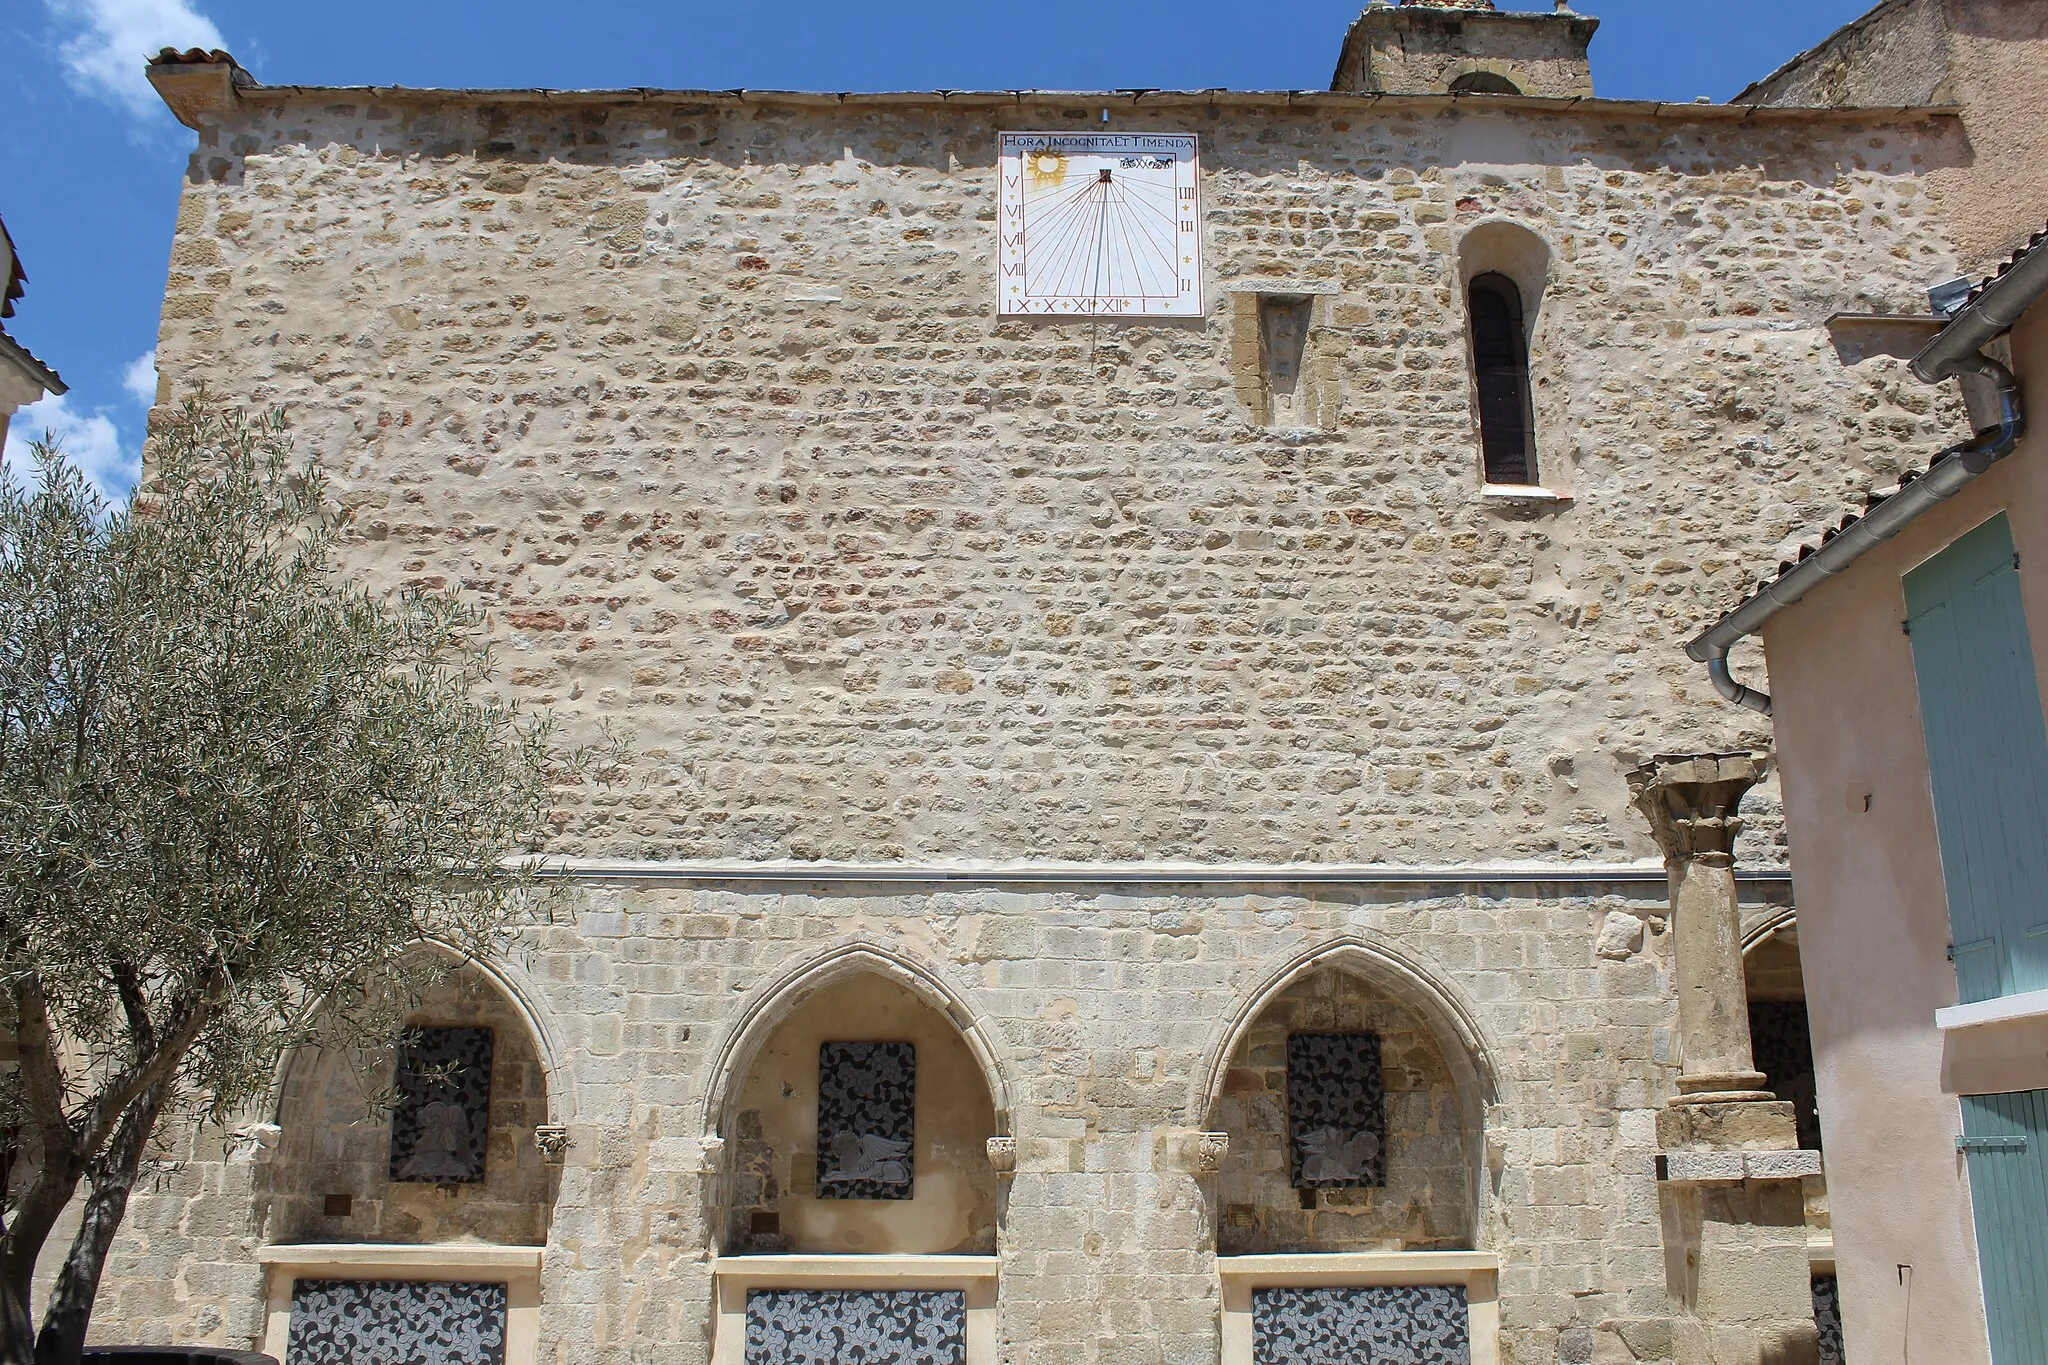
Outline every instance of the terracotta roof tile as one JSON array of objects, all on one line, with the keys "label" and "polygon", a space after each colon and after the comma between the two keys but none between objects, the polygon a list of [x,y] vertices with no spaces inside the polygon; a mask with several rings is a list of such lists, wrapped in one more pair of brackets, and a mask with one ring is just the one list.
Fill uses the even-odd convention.
[{"label": "terracotta roof tile", "polygon": [[2016,251],[1989,276],[1979,282],[1968,296],[1967,303],[1974,303],[1989,288],[2003,278],[2024,259],[2048,240],[2048,227],[2031,237],[2027,244]]}]

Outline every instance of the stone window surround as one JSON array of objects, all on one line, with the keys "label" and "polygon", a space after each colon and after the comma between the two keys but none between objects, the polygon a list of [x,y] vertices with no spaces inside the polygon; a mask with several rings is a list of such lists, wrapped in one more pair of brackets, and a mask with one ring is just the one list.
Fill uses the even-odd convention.
[{"label": "stone window surround", "polygon": [[469,1282],[502,1283],[507,1286],[505,1365],[538,1365],[542,1266],[545,1248],[537,1246],[341,1244],[261,1246],[255,1257],[265,1271],[266,1321],[263,1351],[281,1361],[286,1358],[295,1282],[300,1279]]},{"label": "stone window surround", "polygon": [[1412,1252],[1218,1257],[1217,1264],[1221,1287],[1221,1365],[1254,1365],[1253,1294],[1258,1289],[1456,1285],[1466,1289],[1470,1319],[1470,1365],[1500,1365],[1498,1287],[1499,1257],[1482,1252]]},{"label": "stone window surround", "polygon": [[995,1256],[904,1255],[852,1256],[802,1255],[722,1256],[712,1262],[715,1322],[711,1365],[745,1365],[747,1297],[750,1290],[954,1290],[966,1296],[966,1365],[995,1365],[997,1358],[997,1297],[999,1258]]}]

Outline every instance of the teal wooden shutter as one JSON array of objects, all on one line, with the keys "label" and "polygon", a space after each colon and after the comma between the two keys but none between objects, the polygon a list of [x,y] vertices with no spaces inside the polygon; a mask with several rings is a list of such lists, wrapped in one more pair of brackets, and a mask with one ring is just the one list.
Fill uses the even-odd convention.
[{"label": "teal wooden shutter", "polygon": [[2048,1090],[1963,1098],[1964,1147],[1969,1171],[1986,1311],[1994,1365],[2039,1365],[2048,1359]]},{"label": "teal wooden shutter", "polygon": [[2002,514],[1967,534],[1904,579],[1961,1002],[1966,1003],[2048,987],[2048,768],[2048,736],[2024,615],[2010,527]]}]

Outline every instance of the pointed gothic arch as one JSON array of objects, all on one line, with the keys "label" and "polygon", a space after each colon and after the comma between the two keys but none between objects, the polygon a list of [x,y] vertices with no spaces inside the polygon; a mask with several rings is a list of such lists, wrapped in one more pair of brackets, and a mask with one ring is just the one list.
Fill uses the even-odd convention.
[{"label": "pointed gothic arch", "polygon": [[754,993],[718,1042],[705,1092],[706,1222],[720,1254],[987,1254],[995,1251],[1007,1196],[991,1139],[1009,1137],[1012,1090],[995,1045],[958,990],[933,967],[895,947],[851,938],[794,967]]},{"label": "pointed gothic arch", "polygon": [[708,1137],[730,1137],[731,1122],[748,1064],[777,1023],[805,999],[823,988],[860,973],[875,974],[906,988],[951,1021],[984,1073],[1002,1133],[1010,1133],[1014,1103],[1009,1070],[994,1039],[966,1002],[964,994],[945,979],[935,967],[878,941],[863,938],[843,941],[825,953],[797,965],[753,993],[722,1036],[712,1058],[705,1089],[704,1130]]},{"label": "pointed gothic arch", "polygon": [[409,951],[447,957],[455,964],[405,1012],[406,1042],[398,1051],[303,1045],[281,1060],[266,1111],[275,1122],[271,1159],[262,1166],[255,1193],[264,1240],[275,1243],[354,1241],[425,1245],[461,1241],[510,1246],[546,1244],[556,1193],[552,1152],[538,1144],[539,1131],[569,1111],[560,1089],[569,1081],[544,1016],[516,968],[465,956],[437,941],[424,941]]},{"label": "pointed gothic arch", "polygon": [[1438,973],[1391,943],[1353,935],[1301,952],[1242,999],[1208,1051],[1186,1114],[1189,1124],[1229,1135],[1229,1148],[1216,1182],[1216,1248],[1221,1256],[1373,1250],[1464,1251],[1475,1250],[1486,1220],[1486,1124],[1495,1093],[1493,1049],[1467,1000]]},{"label": "pointed gothic arch", "polygon": [[[549,1124],[569,1124],[579,1116],[575,1071],[560,1060],[566,1055],[542,995],[525,972],[513,963],[470,956],[440,939],[421,939],[409,952],[433,952],[454,961],[458,969],[471,969],[490,982],[505,998],[532,1037],[545,1080]],[[280,1054],[268,1089],[253,1111],[270,1123],[281,1123],[280,1108],[291,1073],[314,1049],[299,1046]],[[323,997],[309,1013],[316,1014],[326,1006]]]},{"label": "pointed gothic arch", "polygon": [[1340,968],[1367,981],[1418,1012],[1427,1021],[1459,1076],[1461,1092],[1468,1093],[1481,1109],[1497,1100],[1497,1051],[1467,998],[1437,971],[1395,945],[1363,936],[1346,936],[1303,951],[1268,976],[1240,1001],[1209,1043],[1184,1115],[1184,1122],[1198,1126],[1220,1098],[1232,1053],[1249,1028],[1276,998],[1298,982],[1326,968]]}]

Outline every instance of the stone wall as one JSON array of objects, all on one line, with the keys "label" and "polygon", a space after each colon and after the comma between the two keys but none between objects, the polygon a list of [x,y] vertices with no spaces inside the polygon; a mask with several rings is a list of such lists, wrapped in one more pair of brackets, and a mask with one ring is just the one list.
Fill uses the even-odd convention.
[{"label": "stone wall", "polygon": [[1932,105],[1956,102],[1961,97],[1953,79],[1947,0],[1887,0],[1816,47],[1737,95],[1735,102],[1807,107]]},{"label": "stone wall", "polygon": [[1740,102],[1811,106],[1957,104],[1971,151],[1965,161],[1931,169],[1929,184],[1965,273],[1988,274],[2039,231],[2048,215],[2048,133],[2034,114],[2048,98],[2048,11],[2033,0],[1891,0],[1735,98]]},{"label": "stone wall", "polygon": [[[552,1113],[572,1134],[549,1229],[542,1329],[548,1365],[701,1365],[706,1360],[716,1159],[703,1141],[736,1077],[720,1072],[792,1016],[772,1009],[828,969],[853,982],[881,976],[929,1001],[940,990],[957,1027],[972,1027],[989,1055],[984,1090],[1011,1114],[1018,1169],[1001,1209],[1003,1359],[1023,1365],[1191,1365],[1216,1359],[1219,1180],[1192,1172],[1178,1154],[1181,1136],[1204,1127],[1260,1009],[1302,980],[1313,998],[1335,968],[1356,981],[1406,980],[1434,1038],[1471,1039],[1443,1056],[1487,1098],[1470,1148],[1476,1242],[1501,1254],[1505,1360],[1553,1363],[1560,1344],[1669,1318],[1651,1156],[1656,1110],[1672,1088],[1671,1000],[1662,885],[889,887],[845,882],[789,886],[641,882],[587,886],[555,924],[531,928],[500,972],[548,1039]],[[247,1165],[224,1163],[217,1136],[181,1139],[182,1165],[138,1197],[94,1325],[100,1339],[248,1341],[260,1304]],[[1640,951],[1609,959],[1593,951],[1598,929],[1614,913],[1649,923]]]},{"label": "stone wall", "polygon": [[[997,322],[992,155],[998,128],[1094,125],[1100,104],[682,98],[621,104],[251,91],[196,155],[181,212],[158,357],[167,385],[284,405],[355,519],[348,561],[377,584],[459,587],[491,607],[506,689],[565,718],[573,736],[612,720],[639,754],[626,784],[563,794],[558,850],[661,857],[1197,859],[1426,862],[1650,857],[1620,775],[1652,751],[1766,744],[1755,718],[1722,706],[1675,645],[1727,605],[1791,542],[1957,434],[1956,407],[1890,362],[1842,371],[1818,326],[1837,309],[1921,308],[1920,288],[1956,266],[1922,178],[1966,155],[1950,118],[1572,112],[1483,113],[1431,101],[1158,99],[1115,125],[1202,134],[1212,309],[1203,325]],[[1541,467],[1563,502],[1507,502],[1482,496],[1458,272],[1462,237],[1497,218],[1527,226],[1552,252],[1532,365]],[[1315,295],[1316,425],[1268,429],[1239,395],[1231,289]],[[1753,861],[1782,860],[1773,793],[1754,799]]]},{"label": "stone wall", "polygon": [[[1802,535],[1953,437],[1959,409],[1888,362],[1840,370],[1819,324],[1838,309],[1910,311],[1956,261],[1926,178],[1967,158],[1954,118],[1581,106],[1568,112],[1350,96],[1154,96],[1116,101],[1111,126],[1202,135],[1209,315],[1185,325],[1002,321],[994,317],[996,132],[1101,125],[1102,97],[483,96],[248,89],[202,130],[180,216],[158,355],[167,399],[212,390],[286,410],[353,519],[345,556],[373,584],[460,588],[490,607],[506,692],[559,713],[573,738],[611,721],[636,751],[627,782],[562,792],[553,852],[594,858],[1154,863],[1075,886],[963,869],[956,884],[701,879],[672,865],[622,883],[585,861],[568,916],[530,929],[500,975],[539,1039],[550,1111],[573,1138],[549,1222],[542,1332],[551,1365],[701,1365],[708,1352],[710,1259],[733,1209],[794,1215],[806,1001],[845,993],[948,1051],[965,1144],[992,1124],[1016,1138],[1015,1179],[967,1202],[961,1247],[998,1249],[1005,1365],[1199,1365],[1217,1358],[1216,1247],[1472,1244],[1500,1255],[1505,1359],[1524,1365],[1674,1339],[1650,1149],[1675,1069],[1662,883],[1595,867],[1656,856],[1622,776],[1654,752],[1767,745],[1757,718],[1721,705],[1678,647]],[[1308,1212],[1273,1186],[1244,1084],[1290,1011],[1319,1018],[1324,993],[1393,1042],[1411,1184]],[[135,1207],[96,1331],[245,1342],[258,1309],[251,1171],[204,1134]],[[1484,492],[1465,338],[1465,279],[1507,271],[1530,299],[1540,494]],[[1364,872],[1342,885],[1256,872],[1244,884],[1161,884],[1168,862],[1465,865],[1439,883]],[[1277,404],[1260,300],[1307,302],[1295,401]],[[1247,1131],[1220,1176],[1187,1155],[1236,1105]],[[1755,795],[1748,863],[1783,861],[1777,804]],[[1472,863],[1577,864],[1552,883],[1489,881]]]}]

